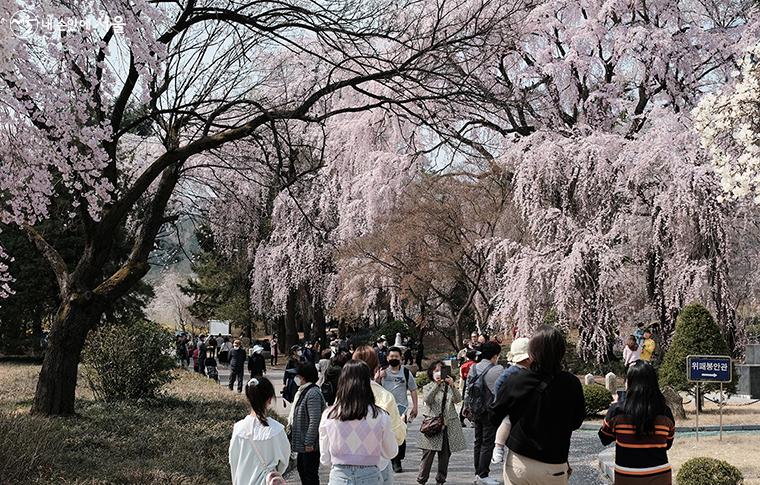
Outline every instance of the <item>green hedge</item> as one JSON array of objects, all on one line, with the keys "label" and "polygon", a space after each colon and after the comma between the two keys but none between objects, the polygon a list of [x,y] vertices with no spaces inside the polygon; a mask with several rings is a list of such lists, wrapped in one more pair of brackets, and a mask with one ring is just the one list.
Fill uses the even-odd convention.
[{"label": "green hedge", "polygon": [[[677,390],[682,391],[691,390],[692,384],[687,381],[686,368],[686,359],[688,355],[731,355],[727,344],[719,327],[708,310],[700,304],[694,303],[683,308],[676,321],[675,335],[666,353],[659,371],[659,378],[661,387],[670,386]],[[704,388],[708,390],[716,385]],[[734,386],[729,386],[730,390]]]},{"label": "green hedge", "polygon": [[597,384],[592,384],[590,385],[583,385],[583,392],[585,400],[586,410],[586,416],[594,416],[608,409],[612,401],[612,394],[604,387]]},{"label": "green hedge", "polygon": [[397,333],[401,333],[402,339],[413,336],[413,331],[405,321],[401,320],[394,320],[377,327],[373,334],[373,340],[375,340],[382,335],[386,335],[386,341],[389,348],[394,345]]},{"label": "green hedge", "polygon": [[681,467],[677,475],[677,480],[678,485],[739,485],[744,483],[743,475],[736,467],[724,461],[705,457],[696,457],[685,462]]}]

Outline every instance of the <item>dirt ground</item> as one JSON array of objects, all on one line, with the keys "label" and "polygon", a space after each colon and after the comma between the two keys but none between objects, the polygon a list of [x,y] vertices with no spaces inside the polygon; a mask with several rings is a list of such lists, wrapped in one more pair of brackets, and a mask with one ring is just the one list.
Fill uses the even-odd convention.
[{"label": "dirt ground", "polygon": [[[760,425],[760,402],[756,402],[752,404],[728,404],[723,407],[723,425]],[[703,411],[699,416],[699,425],[715,425],[719,424],[720,414],[718,405],[706,400]],[[693,398],[688,397],[684,406],[687,412],[687,421],[676,422],[680,426],[696,425],[696,412]],[[759,461],[760,459],[760,447],[757,453]]]},{"label": "dirt ground", "polygon": [[752,434],[731,434],[723,436],[723,440],[719,441],[717,434],[711,434],[707,436],[700,436],[699,442],[691,433],[688,437],[677,435],[673,446],[669,453],[669,458],[676,472],[685,461],[693,457],[702,456],[714,458],[726,461],[737,467],[743,473],[745,480],[745,485],[760,485],[760,431]]},{"label": "dirt ground", "polygon": [[[728,405],[724,406],[723,425],[760,425],[760,403],[754,403],[750,405]],[[704,411],[699,414],[699,426],[719,425],[720,417],[717,405],[707,402]],[[676,420],[676,426],[696,426],[696,415],[693,403],[690,402],[684,406],[687,412],[687,416],[686,420]],[[587,419],[586,423],[597,423],[601,425],[603,415]],[[757,454],[760,455],[760,447]]]}]

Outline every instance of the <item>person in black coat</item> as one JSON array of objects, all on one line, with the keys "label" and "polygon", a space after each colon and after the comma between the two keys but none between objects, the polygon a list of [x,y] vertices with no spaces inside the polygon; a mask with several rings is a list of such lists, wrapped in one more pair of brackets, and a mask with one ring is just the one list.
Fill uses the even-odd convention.
[{"label": "person in black coat", "polygon": [[198,372],[205,375],[205,363],[206,359],[207,347],[205,343],[205,336],[201,335],[199,338],[198,355]]},{"label": "person in black coat", "polygon": [[298,387],[295,383],[294,379],[295,375],[294,373],[288,371],[297,367],[299,363],[307,362],[304,358],[301,350],[298,345],[293,345],[290,349],[289,357],[287,362],[283,379],[283,387],[281,394],[286,402],[292,402]]},{"label": "person in black coat", "polygon": [[233,347],[230,353],[229,362],[230,374],[228,387],[231,391],[236,381],[237,381],[238,392],[242,393],[244,368],[247,359],[245,350],[241,348],[241,342],[237,338],[233,343]]},{"label": "person in black coat", "polygon": [[259,377],[263,376],[266,372],[266,363],[262,353],[263,348],[258,345],[254,346],[251,356],[248,359],[248,369],[250,373],[251,378],[255,377]]},{"label": "person in black coat", "polygon": [[571,433],[581,427],[585,414],[585,401],[581,384],[576,376],[560,368],[566,349],[564,336],[557,328],[545,325],[535,332],[529,343],[529,354],[532,360],[531,369],[510,375],[500,387],[491,407],[491,419],[494,424],[500,423],[508,415],[512,425],[506,445],[510,451],[504,465],[505,482],[520,485],[539,482],[542,477],[555,476],[553,483],[567,483],[571,471],[568,462]]}]

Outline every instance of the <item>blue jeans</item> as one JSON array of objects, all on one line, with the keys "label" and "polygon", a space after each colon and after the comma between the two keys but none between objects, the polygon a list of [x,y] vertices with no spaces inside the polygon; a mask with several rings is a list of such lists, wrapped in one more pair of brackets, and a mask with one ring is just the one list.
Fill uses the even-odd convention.
[{"label": "blue jeans", "polygon": [[383,480],[381,474],[376,466],[366,466],[344,465],[336,464],[331,467],[328,485],[383,485]]},{"label": "blue jeans", "polygon": [[392,465],[388,464],[385,469],[380,472],[382,480],[382,485],[394,485],[394,475]]}]

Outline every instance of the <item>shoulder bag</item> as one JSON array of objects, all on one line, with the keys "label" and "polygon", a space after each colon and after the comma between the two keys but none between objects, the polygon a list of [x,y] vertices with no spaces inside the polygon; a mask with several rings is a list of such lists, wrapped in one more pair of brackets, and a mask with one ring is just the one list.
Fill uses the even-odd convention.
[{"label": "shoulder bag", "polygon": [[[266,475],[264,485],[287,485],[287,483],[283,476],[278,471],[274,470],[275,471],[271,471]],[[266,468],[267,464],[260,453],[257,446],[254,444],[254,440],[250,440],[252,446],[255,452],[263,466]]]}]

